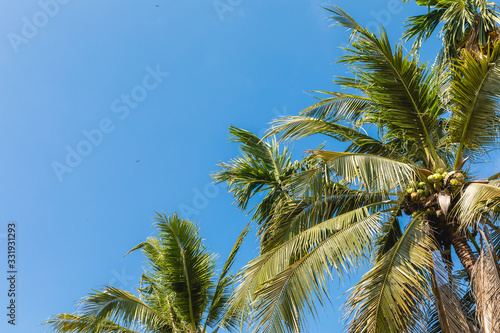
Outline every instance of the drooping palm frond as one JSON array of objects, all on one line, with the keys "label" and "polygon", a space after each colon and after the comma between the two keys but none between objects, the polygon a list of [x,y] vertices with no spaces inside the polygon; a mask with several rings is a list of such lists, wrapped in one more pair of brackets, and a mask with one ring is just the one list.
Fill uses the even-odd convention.
[{"label": "drooping palm frond", "polygon": [[478,58],[464,50],[462,60],[453,66],[452,77],[452,84],[450,89],[452,114],[448,126],[450,141],[459,145],[454,167],[457,168],[462,157],[464,149],[471,153],[476,152],[484,153],[486,149],[497,146],[496,138],[498,138],[500,107],[500,58],[500,42],[496,42],[493,50],[486,56]]},{"label": "drooping palm frond", "polygon": [[110,322],[119,323],[125,327],[129,327],[134,330],[153,329],[159,327],[172,327],[169,322],[167,317],[158,312],[134,295],[128,292],[112,287],[108,287],[103,291],[95,291],[83,299],[81,305],[82,316],[88,317],[95,316],[97,323],[102,322]]},{"label": "drooping palm frond", "polygon": [[427,277],[433,266],[432,255],[435,245],[424,220],[420,217],[412,220],[396,244],[379,260],[372,267],[353,288],[346,305],[349,311],[347,315],[353,318],[349,326],[349,332],[361,332],[365,333],[378,332],[394,333],[405,332],[421,332],[421,324],[418,320],[424,300],[429,297],[430,288]]},{"label": "drooping palm frond", "polygon": [[359,130],[334,122],[330,119],[323,119],[318,117],[300,116],[289,116],[287,117],[279,118],[273,122],[273,128],[268,135],[273,135],[281,133],[281,139],[283,140],[303,138],[315,134],[322,134],[333,138],[341,142],[352,142],[347,151],[369,153],[384,156],[395,156],[402,157],[398,152],[392,149],[381,141],[366,134]]},{"label": "drooping palm frond", "polygon": [[438,327],[440,327],[442,333],[476,333],[476,331],[471,323],[468,322],[467,317],[462,309],[462,305],[460,301],[460,296],[458,292],[458,288],[453,277],[443,261],[442,256],[435,253],[434,256],[434,266],[431,272],[431,279],[432,291],[439,321]]},{"label": "drooping palm frond", "polygon": [[137,331],[120,326],[114,322],[99,320],[95,315],[85,316],[74,314],[63,313],[52,317],[51,319],[44,323],[44,325],[51,325],[51,330],[54,332],[89,333],[101,332],[106,333],[140,333]]},{"label": "drooping palm frond", "polygon": [[306,117],[310,117],[318,119],[328,119],[334,122],[345,121],[351,123],[361,119],[366,112],[374,107],[375,102],[366,97],[345,93],[322,91],[312,91],[315,93],[325,94],[331,96],[323,99],[319,102],[299,112],[300,115]]},{"label": "drooping palm frond", "polygon": [[240,276],[241,282],[236,290],[230,306],[235,309],[244,306],[249,302],[255,311],[253,319],[256,324],[255,329],[267,332],[284,332],[303,328],[304,322],[304,312],[315,314],[314,299],[321,303],[326,292],[326,278],[331,276],[330,270],[334,269],[342,280],[349,270],[355,270],[366,258],[366,254],[371,250],[371,239],[380,226],[380,222],[383,216],[383,212],[371,213],[368,207],[363,207],[335,217],[305,230],[291,239],[263,254],[249,263]]},{"label": "drooping palm frond", "polygon": [[359,182],[360,187],[369,191],[382,192],[390,192],[414,179],[416,175],[414,167],[411,165],[391,159],[374,155],[351,153],[333,152],[320,150],[316,150],[311,153],[327,161],[336,174],[349,183]]},{"label": "drooping palm frond", "polygon": [[476,303],[476,313],[479,321],[484,332],[500,333],[500,314],[497,306],[500,302],[500,274],[499,261],[489,242],[491,238],[487,235],[488,231],[485,229],[486,234],[480,230],[478,231],[481,233],[483,245],[481,249],[481,254],[474,266],[471,278],[471,285]]},{"label": "drooping palm frond", "polygon": [[467,186],[460,199],[459,205],[457,205],[456,212],[461,223],[461,227],[464,229],[471,226],[475,228],[481,220],[483,214],[490,212],[496,207],[500,205],[500,180],[487,183],[473,183]]}]

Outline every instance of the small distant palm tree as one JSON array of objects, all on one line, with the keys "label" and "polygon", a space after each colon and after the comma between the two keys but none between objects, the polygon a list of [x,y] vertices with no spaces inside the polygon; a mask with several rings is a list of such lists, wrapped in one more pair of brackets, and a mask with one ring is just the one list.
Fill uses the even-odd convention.
[{"label": "small distant palm tree", "polygon": [[96,333],[112,332],[117,333],[152,332],[192,333],[205,332],[209,326],[217,331],[220,326],[228,328],[238,324],[229,317],[222,322],[221,320],[230,295],[234,276],[228,273],[234,261],[236,254],[248,230],[245,228],[233,248],[216,282],[215,277],[216,257],[203,245],[197,225],[174,214],[169,216],[158,214],[155,225],[158,230],[158,236],[139,244],[127,253],[141,249],[147,259],[148,266],[141,278],[138,296],[123,290],[108,286],[102,291],[94,291],[81,301],[79,312],[72,314],[64,313],[55,315],[44,324],[50,325],[53,332]]}]

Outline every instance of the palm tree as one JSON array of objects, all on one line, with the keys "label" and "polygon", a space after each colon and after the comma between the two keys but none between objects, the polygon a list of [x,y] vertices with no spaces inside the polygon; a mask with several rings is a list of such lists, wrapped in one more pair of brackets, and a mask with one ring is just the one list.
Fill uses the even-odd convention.
[{"label": "palm tree", "polygon": [[[349,66],[355,77],[339,77],[336,83],[352,92],[323,92],[328,96],[297,116],[278,118],[268,136],[281,133],[283,139],[297,139],[320,133],[351,145],[343,152],[332,152],[319,149],[313,150],[306,169],[293,172],[281,181],[289,196],[278,201],[265,226],[268,237],[259,257],[250,262],[239,276],[239,285],[232,297],[228,315],[235,315],[240,308],[250,306],[252,313],[250,325],[265,332],[298,332],[305,327],[305,312],[315,313],[315,299],[322,304],[328,297],[327,278],[337,274],[341,281],[369,263],[370,268],[351,290],[346,306],[349,332],[498,332],[500,297],[499,241],[498,214],[493,207],[500,206],[500,183],[496,174],[487,179],[476,179],[470,171],[471,165],[498,147],[500,88],[500,42],[494,42],[483,56],[463,48],[460,59],[452,61],[445,80],[437,80],[439,72],[420,62],[415,54],[405,55],[401,45],[392,48],[384,30],[378,36],[363,28],[338,7],[332,7],[333,18],[339,25],[352,30],[351,45],[340,62]],[[238,178],[240,164],[222,164],[230,192],[252,185],[253,178]],[[453,262],[457,257],[464,270],[455,270]],[[260,155],[247,155],[243,159],[260,161]],[[460,284],[464,281],[472,283],[470,289]]]},{"label": "palm tree", "polygon": [[203,244],[196,225],[192,222],[183,219],[175,214],[169,216],[157,214],[155,226],[158,230],[158,236],[139,244],[126,254],[141,249],[148,261],[147,268],[141,279],[137,295],[112,287],[107,287],[102,291],[94,291],[81,301],[79,311],[74,314],[63,313],[53,316],[45,324],[51,325],[53,332],[111,332],[122,333],[145,332],[191,332],[207,332],[207,327],[211,327],[216,331],[221,327],[230,328],[238,324],[228,316],[222,323],[222,316],[231,292],[234,276],[229,273],[239,248],[249,228],[245,228],[234,246],[215,284],[215,274],[216,258]]},{"label": "palm tree", "polygon": [[470,53],[487,53],[497,39],[498,40],[500,31],[496,23],[499,23],[499,17],[496,11],[497,5],[493,2],[489,2],[485,0],[416,0],[417,4],[427,8],[428,12],[425,14],[413,16],[407,19],[407,29],[403,36],[407,41],[415,37],[414,50],[418,50],[422,42],[432,36],[437,27],[442,24],[441,34],[443,42],[443,48],[439,54],[438,59],[438,65],[445,65],[454,59],[460,58],[461,50],[465,49]]}]

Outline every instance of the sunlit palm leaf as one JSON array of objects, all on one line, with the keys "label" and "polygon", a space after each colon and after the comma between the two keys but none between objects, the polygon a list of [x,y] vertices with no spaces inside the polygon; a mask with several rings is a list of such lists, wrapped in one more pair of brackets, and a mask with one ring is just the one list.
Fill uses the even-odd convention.
[{"label": "sunlit palm leaf", "polygon": [[87,316],[95,316],[98,321],[109,321],[117,323],[122,323],[122,326],[129,327],[140,330],[146,328],[150,329],[159,327],[170,326],[167,318],[153,309],[147,304],[131,293],[112,287],[107,287],[103,292],[95,291],[91,294],[83,299],[81,303],[82,315]]},{"label": "sunlit palm leaf", "polygon": [[337,174],[348,182],[353,183],[359,182],[364,189],[382,192],[389,192],[408,183],[411,180],[415,178],[415,174],[414,169],[411,165],[375,155],[321,151],[316,150],[311,152],[315,155],[320,157],[329,163],[331,167]]},{"label": "sunlit palm leaf", "polygon": [[55,332],[82,333],[140,333],[137,331],[123,327],[122,327],[115,323],[110,321],[106,321],[98,320],[96,316],[93,315],[89,316],[82,316],[74,314],[63,313],[52,317],[50,320],[44,323],[52,326],[52,331]]},{"label": "sunlit palm leaf", "polygon": [[304,322],[303,310],[315,314],[314,299],[321,301],[326,293],[326,279],[330,274],[332,268],[339,274],[340,279],[350,271],[358,267],[366,258],[366,254],[371,248],[371,239],[380,226],[382,212],[371,214],[366,206],[348,213],[342,214],[308,229],[272,250],[265,253],[251,262],[243,271],[240,284],[233,297],[232,307],[240,307],[253,298],[252,305],[256,310],[254,319],[259,322],[255,328],[270,332],[284,332],[290,329],[303,326]]},{"label": "sunlit palm leaf", "polygon": [[439,100],[433,73],[428,72],[427,66],[408,56],[404,56],[402,46],[397,46],[394,53],[384,30],[379,38],[360,26],[347,14],[337,7],[332,7],[331,12],[335,15],[331,18],[342,26],[353,30],[354,41],[348,50],[348,54],[342,57],[339,62],[354,65],[353,72],[358,77],[354,79],[339,79],[338,82],[344,86],[362,90],[371,100],[376,101],[377,106],[373,111],[372,119],[377,122],[379,129],[386,129],[396,136],[416,143],[421,151],[421,157],[437,159],[431,133],[436,130],[438,116],[442,111],[439,107]]},{"label": "sunlit palm leaf", "polygon": [[477,151],[482,152],[489,147],[496,146],[496,139],[498,135],[499,124],[498,120],[500,103],[500,42],[496,42],[494,49],[488,56],[478,58],[464,50],[462,60],[453,66],[452,83],[450,93],[452,100],[452,108],[453,114],[449,123],[449,132],[451,142],[459,144],[455,165],[456,169],[465,149],[472,152]]},{"label": "sunlit palm leaf", "polygon": [[369,333],[373,332],[396,333],[405,332],[414,326],[414,332],[419,332],[418,328],[420,324],[417,319],[420,313],[424,300],[429,297],[429,285],[425,276],[433,267],[431,251],[435,248],[426,223],[420,218],[416,218],[410,222],[404,233],[392,249],[385,254],[362,278],[358,284],[352,290],[347,303],[352,320],[349,326],[349,332],[358,332]]},{"label": "sunlit palm leaf", "polygon": [[165,215],[160,215],[156,219],[156,225],[159,230],[159,236],[162,240],[163,245],[167,250],[164,255],[165,264],[164,279],[163,281],[169,290],[175,294],[176,299],[175,303],[184,320],[190,323],[194,329],[200,324],[202,314],[203,314],[207,305],[209,289],[212,285],[211,279],[214,275],[215,265],[215,257],[209,253],[207,248],[202,244],[202,240],[198,233],[198,227],[192,222],[183,220],[175,214],[168,217]]},{"label": "sunlit palm leaf", "polygon": [[487,184],[479,183],[473,183],[467,186],[461,198],[456,212],[461,222],[461,227],[466,228],[471,226],[475,227],[481,218],[482,214],[490,211],[496,206],[500,205],[500,181],[495,181]]}]

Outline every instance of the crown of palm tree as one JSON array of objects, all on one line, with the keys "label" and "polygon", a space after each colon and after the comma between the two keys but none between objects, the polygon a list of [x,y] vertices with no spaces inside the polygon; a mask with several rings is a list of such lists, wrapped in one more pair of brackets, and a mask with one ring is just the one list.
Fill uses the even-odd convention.
[{"label": "crown of palm tree", "polygon": [[230,295],[234,277],[229,272],[241,244],[249,229],[244,229],[233,248],[217,280],[214,281],[215,275],[216,257],[203,245],[197,225],[174,214],[168,216],[158,214],[155,225],[159,235],[139,244],[127,253],[141,249],[147,260],[147,268],[141,279],[137,295],[112,287],[107,287],[102,291],[94,291],[82,300],[78,312],[74,314],[63,313],[53,316],[45,324],[50,325],[54,332],[94,333],[107,332],[122,333],[145,332],[193,332],[206,332],[208,326],[216,329],[220,327],[230,328],[239,325],[235,318],[228,315],[222,323],[222,317]]},{"label": "crown of palm tree", "polygon": [[[275,174],[272,160],[264,162],[260,154],[252,154],[252,147],[266,144],[242,130],[230,129],[239,139],[246,154],[228,164],[221,164],[223,169],[215,175],[216,180],[226,181],[241,208],[245,208],[256,187],[266,192],[266,210],[264,230],[266,237],[261,240],[261,255],[249,263],[242,272],[227,315],[233,315],[241,308],[250,307],[252,314],[250,323],[257,332],[298,332],[306,328],[307,313],[316,314],[316,301],[323,305],[328,296],[327,279],[336,276],[343,280],[369,263],[370,269],[352,289],[346,305],[349,332],[435,332],[475,332],[479,329],[496,332],[500,318],[493,306],[500,306],[500,276],[497,271],[499,247],[498,214],[494,208],[500,204],[498,174],[486,180],[476,180],[463,169],[497,147],[500,113],[500,42],[493,42],[483,55],[463,49],[460,58],[449,62],[446,76],[421,62],[415,53],[405,55],[401,44],[392,47],[383,29],[378,36],[364,28],[337,6],[329,9],[336,23],[352,31],[350,47],[340,61],[351,69],[355,77],[339,77],[335,83],[356,93],[322,92],[328,96],[296,116],[277,119],[267,137],[281,133],[282,140],[297,139],[316,134],[323,134],[351,145],[343,152],[313,150],[307,160],[296,163],[307,168],[290,169],[279,182],[268,182],[260,175]],[[454,272],[451,251],[452,247],[465,270]],[[255,170],[245,169],[246,177],[240,177],[241,165],[260,165]],[[280,189],[287,189],[285,196],[269,196]],[[440,7],[445,1],[430,1],[429,5]],[[472,284],[471,290],[460,283],[464,279]],[[446,1],[449,8],[460,1]],[[242,202],[241,192],[247,193]]]}]

